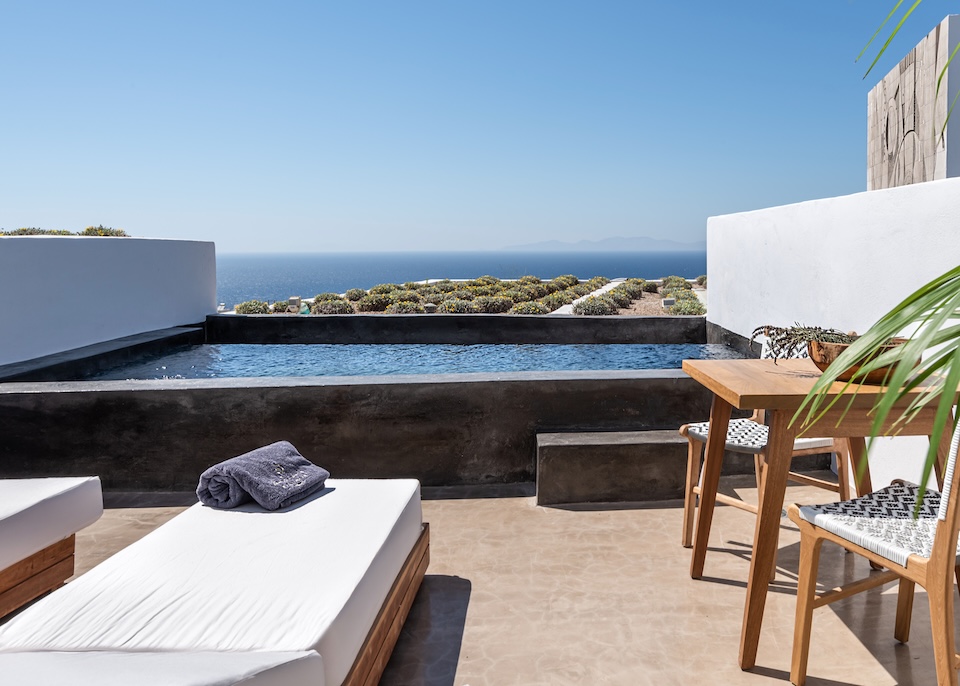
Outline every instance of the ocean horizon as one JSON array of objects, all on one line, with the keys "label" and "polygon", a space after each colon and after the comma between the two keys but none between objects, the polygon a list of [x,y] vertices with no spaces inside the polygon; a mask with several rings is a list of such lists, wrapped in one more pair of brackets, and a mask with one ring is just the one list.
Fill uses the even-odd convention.
[{"label": "ocean horizon", "polygon": [[564,274],[572,274],[583,280],[596,276],[656,279],[671,275],[693,278],[706,273],[706,251],[668,252],[526,252],[522,251],[422,252],[390,252],[222,254],[217,255],[217,301],[230,305],[254,299],[272,302],[294,296],[310,298],[321,292],[343,292],[353,287],[368,289],[380,283],[400,283],[430,279],[468,279],[489,275],[504,279],[515,279],[528,274],[547,279]]}]

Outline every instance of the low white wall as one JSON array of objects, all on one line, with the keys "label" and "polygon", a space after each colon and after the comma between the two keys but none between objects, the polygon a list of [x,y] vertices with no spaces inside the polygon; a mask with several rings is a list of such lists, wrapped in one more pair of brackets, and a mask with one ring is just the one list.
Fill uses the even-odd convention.
[{"label": "low white wall", "polygon": [[[949,179],[710,218],[707,225],[709,302],[708,321],[747,338],[756,327],[767,324],[783,326],[798,323],[863,332],[881,316],[917,288],[960,263],[960,179]],[[876,465],[904,466],[902,455],[891,453],[902,451],[914,466],[923,455],[925,440],[895,439],[878,445]],[[898,475],[919,479],[916,465]],[[883,477],[874,480],[875,486],[889,481]]]},{"label": "low white wall", "polygon": [[43,237],[0,237],[0,364],[14,363],[130,335],[175,326],[202,322],[207,314],[216,312],[216,263],[214,242],[102,237]]}]

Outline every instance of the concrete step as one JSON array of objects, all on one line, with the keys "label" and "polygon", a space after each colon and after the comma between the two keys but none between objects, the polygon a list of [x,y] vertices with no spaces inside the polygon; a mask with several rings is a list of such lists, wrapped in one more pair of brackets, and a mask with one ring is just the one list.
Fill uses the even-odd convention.
[{"label": "concrete step", "polygon": [[[537,435],[536,480],[537,505],[670,500],[683,498],[688,441],[675,430],[646,430],[648,431],[546,433]],[[726,452],[722,474],[754,474],[754,456]],[[829,469],[830,455],[795,457],[792,468],[802,471]]]}]

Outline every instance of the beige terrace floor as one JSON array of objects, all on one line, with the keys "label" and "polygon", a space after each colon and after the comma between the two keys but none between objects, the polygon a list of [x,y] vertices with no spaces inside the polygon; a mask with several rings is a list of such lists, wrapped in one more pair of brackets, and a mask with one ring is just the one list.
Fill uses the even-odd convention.
[{"label": "beige terrace floor", "polygon": [[[742,673],[736,662],[753,517],[727,506],[717,510],[704,579],[695,582],[688,577],[689,551],[678,545],[682,508],[675,502],[634,507],[582,509],[538,508],[526,489],[424,489],[424,520],[431,522],[432,558],[428,573],[382,683],[391,686],[456,686],[599,684],[787,684],[792,633],[798,536],[790,521],[783,519],[777,577],[768,599],[757,669]],[[902,646],[892,638],[897,587],[893,584],[816,611],[809,682],[810,686],[935,684],[926,597],[918,587],[911,643]],[[78,574],[127,545],[179,512],[183,507],[143,507],[155,496],[110,497],[104,518],[78,535]],[[864,562],[825,545],[821,579],[832,585],[868,570]],[[817,489],[790,487],[787,499],[812,502],[826,495]],[[755,502],[755,491],[741,478],[724,482],[723,487]],[[190,496],[180,496],[172,502],[190,502]]]}]

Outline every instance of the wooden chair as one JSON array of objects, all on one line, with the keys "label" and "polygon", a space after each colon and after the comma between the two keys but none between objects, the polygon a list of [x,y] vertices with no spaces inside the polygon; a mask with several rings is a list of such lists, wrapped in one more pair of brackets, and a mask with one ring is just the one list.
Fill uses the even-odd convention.
[{"label": "wooden chair", "polygon": [[[943,479],[943,493],[927,488],[917,519],[913,515],[920,491],[916,485],[902,482],[852,500],[817,506],[790,505],[787,516],[799,526],[801,535],[797,605],[790,681],[797,686],[805,684],[813,609],[894,580],[900,579],[894,635],[901,642],[908,641],[915,585],[920,584],[928,593],[938,685],[957,686],[958,656],[955,651],[953,615],[953,583],[958,552],[957,544],[960,513],[958,509],[958,485],[955,468],[960,440],[959,424],[953,434]],[[816,586],[818,563],[822,543],[828,540],[866,558],[886,571],[873,573],[869,577],[817,595]]]}]

